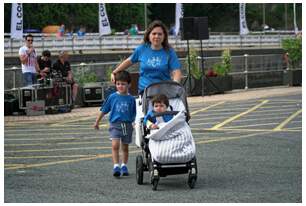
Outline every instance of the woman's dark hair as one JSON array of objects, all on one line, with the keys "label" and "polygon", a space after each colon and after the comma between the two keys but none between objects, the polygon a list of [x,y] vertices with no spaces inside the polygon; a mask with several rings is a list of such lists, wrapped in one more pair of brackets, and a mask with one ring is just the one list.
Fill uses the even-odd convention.
[{"label": "woman's dark hair", "polygon": [[51,57],[51,52],[49,50],[45,50],[42,52],[42,56]]},{"label": "woman's dark hair", "polygon": [[159,94],[155,95],[152,99],[152,105],[153,107],[155,103],[164,103],[168,108],[169,104],[169,101],[167,96],[163,94]]},{"label": "woman's dark hair", "polygon": [[150,43],[150,41],[149,36],[153,29],[157,27],[161,27],[164,33],[164,42],[163,40],[162,45],[165,50],[169,50],[170,48],[170,46],[168,40],[168,30],[166,26],[160,21],[158,20],[153,21],[150,25],[149,23],[149,25],[145,32],[144,37],[143,39],[144,43]]},{"label": "woman's dark hair", "polygon": [[120,71],[116,73],[115,76],[115,82],[120,81],[127,82],[129,85],[131,82],[131,77],[129,72],[125,71]]}]

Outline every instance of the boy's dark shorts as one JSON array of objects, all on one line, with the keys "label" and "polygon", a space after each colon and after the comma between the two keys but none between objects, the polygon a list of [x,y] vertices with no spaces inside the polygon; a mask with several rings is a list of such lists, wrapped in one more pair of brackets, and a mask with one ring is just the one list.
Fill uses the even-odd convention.
[{"label": "boy's dark shorts", "polygon": [[125,144],[129,144],[132,142],[132,138],[133,128],[132,123],[123,122],[120,122],[116,123],[110,123],[109,131],[110,135],[110,139],[121,139],[121,142]]}]

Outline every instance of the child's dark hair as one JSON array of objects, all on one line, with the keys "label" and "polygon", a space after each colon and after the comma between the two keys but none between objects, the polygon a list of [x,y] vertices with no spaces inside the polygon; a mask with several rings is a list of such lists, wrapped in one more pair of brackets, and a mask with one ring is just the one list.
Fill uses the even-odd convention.
[{"label": "child's dark hair", "polygon": [[155,95],[152,99],[152,105],[153,107],[155,103],[164,103],[168,108],[169,104],[169,101],[167,96],[163,94],[159,94]]},{"label": "child's dark hair", "polygon": [[129,85],[131,82],[131,77],[129,72],[125,71],[120,71],[116,73],[115,76],[115,82],[120,81],[127,82]]}]

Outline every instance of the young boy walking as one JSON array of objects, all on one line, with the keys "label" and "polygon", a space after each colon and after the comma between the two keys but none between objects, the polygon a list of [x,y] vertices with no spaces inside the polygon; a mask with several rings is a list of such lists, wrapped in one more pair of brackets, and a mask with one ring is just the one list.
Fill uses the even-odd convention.
[{"label": "young boy walking", "polygon": [[[117,92],[110,95],[100,109],[100,112],[96,119],[94,126],[95,129],[99,129],[99,124],[104,115],[110,112],[109,118],[110,126],[109,128],[110,138],[112,142],[112,158],[114,166],[113,169],[113,175],[116,177],[129,175],[127,166],[128,158],[128,147],[132,140],[133,125],[131,124],[134,122],[136,114],[136,109],[135,98],[128,93],[128,89],[131,82],[131,78],[130,74],[126,71],[121,71],[116,73],[115,78],[115,83]],[[120,144],[121,142],[122,156],[122,163],[120,167],[119,163],[119,154]]]}]

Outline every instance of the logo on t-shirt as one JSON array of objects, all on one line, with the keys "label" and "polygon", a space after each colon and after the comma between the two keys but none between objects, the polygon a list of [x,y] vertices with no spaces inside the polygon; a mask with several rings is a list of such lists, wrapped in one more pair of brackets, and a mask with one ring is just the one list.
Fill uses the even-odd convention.
[{"label": "logo on t-shirt", "polygon": [[161,57],[157,57],[159,56],[155,57],[152,57],[147,60],[147,65],[153,67],[154,68],[162,66],[161,65]]},{"label": "logo on t-shirt", "polygon": [[126,102],[121,102],[117,104],[115,110],[116,112],[123,113],[127,113],[129,110],[129,104]]}]

